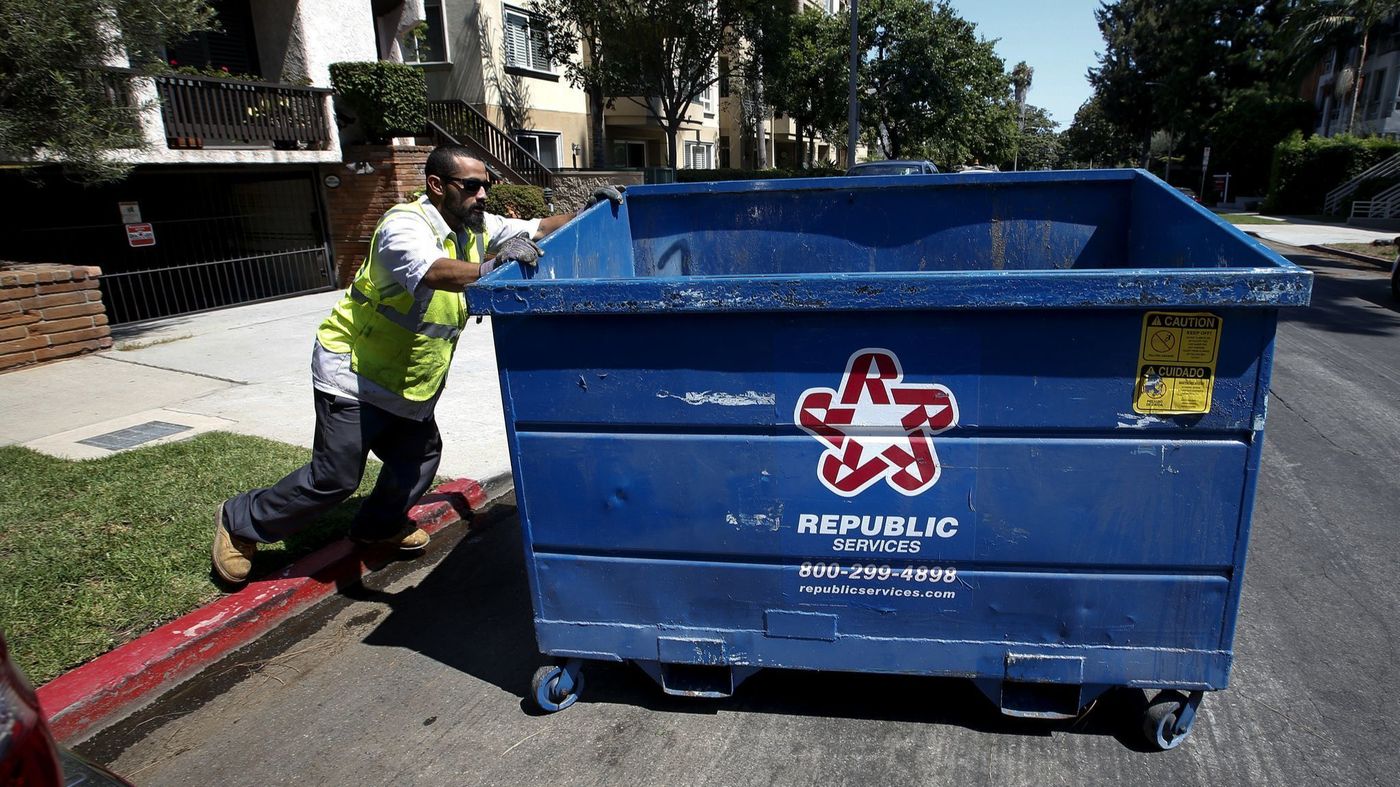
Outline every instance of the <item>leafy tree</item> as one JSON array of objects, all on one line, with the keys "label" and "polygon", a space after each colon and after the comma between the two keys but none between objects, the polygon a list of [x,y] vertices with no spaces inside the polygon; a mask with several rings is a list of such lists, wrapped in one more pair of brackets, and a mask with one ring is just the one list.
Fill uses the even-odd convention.
[{"label": "leafy tree", "polygon": [[1267,191],[1274,147],[1295,132],[1312,129],[1314,111],[1311,103],[1293,96],[1274,94],[1261,89],[1237,92],[1228,99],[1225,106],[1210,120],[1209,128],[1215,172],[1232,172],[1231,194],[1261,194]]},{"label": "leafy tree", "polygon": [[595,169],[604,169],[607,165],[604,137],[604,110],[627,86],[619,84],[616,67],[617,51],[630,46],[612,10],[613,3],[603,0],[543,0],[534,4],[532,10],[543,20],[545,29],[545,49],[551,62],[562,64],[567,80],[586,94],[589,114],[589,141],[592,165]]},{"label": "leafy tree", "polygon": [[1197,150],[1206,145],[1216,116],[1242,91],[1263,91],[1269,95],[1290,96],[1297,85],[1288,79],[1289,54],[1279,27],[1293,8],[1309,0],[1120,0],[1102,5],[1095,13],[1106,46],[1088,75],[1105,118],[1134,140],[1145,165],[1153,132],[1163,130],[1182,139],[1182,149]]},{"label": "leafy tree", "polygon": [[667,135],[668,159],[674,169],[677,163],[677,138],[692,103],[718,81],[717,59],[722,52],[738,49],[741,4],[740,0],[625,0],[611,4],[614,19],[610,28],[623,44],[608,47],[613,56],[607,66],[606,84],[611,84],[615,95],[623,96],[649,111]]},{"label": "leafy tree", "polygon": [[1317,0],[1300,4],[1285,20],[1286,29],[1291,38],[1290,52],[1301,62],[1316,63],[1321,55],[1341,41],[1358,39],[1359,57],[1350,91],[1351,95],[1347,126],[1348,134],[1353,130],[1359,96],[1363,88],[1372,28],[1387,18],[1400,12],[1400,0]]},{"label": "leafy tree", "polygon": [[164,43],[216,26],[213,13],[204,0],[5,0],[0,6],[0,155],[36,167],[41,161],[58,161],[70,176],[89,182],[108,182],[122,179],[132,166],[112,156],[115,151],[140,147],[143,142],[137,119],[141,107],[126,106],[122,97],[130,94],[129,75],[102,70],[105,65],[124,62],[143,69],[157,62]]},{"label": "leafy tree", "polygon": [[[849,23],[807,6],[792,19],[785,55],[773,64],[771,90],[774,108],[792,117],[795,125],[798,147],[803,150],[803,132],[829,132],[844,122],[847,108]],[[805,152],[801,160],[804,167],[807,163]]]},{"label": "leafy tree", "polygon": [[1052,169],[1060,165],[1062,144],[1056,129],[1059,124],[1051,118],[1043,108],[1027,104],[1022,112],[1013,165],[1028,170]]},{"label": "leafy tree", "polygon": [[1100,97],[1096,94],[1081,105],[1068,129],[1061,136],[1063,160],[1093,167],[1115,167],[1132,163],[1138,154],[1136,150],[1139,143],[1132,136],[1110,120],[1103,111]]},{"label": "leafy tree", "polygon": [[1002,61],[995,53],[992,42],[977,38],[974,25],[959,17],[945,0],[932,5],[924,0],[870,0],[859,5],[861,48],[866,54],[861,68],[862,124],[878,131],[879,147],[888,158],[898,158],[920,149],[937,162],[954,165],[975,158],[982,160],[1003,160],[1014,140],[1015,116],[1006,98],[1011,86]]}]

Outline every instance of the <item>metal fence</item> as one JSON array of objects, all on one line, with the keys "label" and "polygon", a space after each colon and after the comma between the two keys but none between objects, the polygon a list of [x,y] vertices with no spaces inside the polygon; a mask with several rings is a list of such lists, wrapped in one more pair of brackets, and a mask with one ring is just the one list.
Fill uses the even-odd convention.
[{"label": "metal fence", "polygon": [[111,324],[121,324],[331,289],[335,283],[327,246],[323,246],[178,266],[105,274],[100,281]]}]

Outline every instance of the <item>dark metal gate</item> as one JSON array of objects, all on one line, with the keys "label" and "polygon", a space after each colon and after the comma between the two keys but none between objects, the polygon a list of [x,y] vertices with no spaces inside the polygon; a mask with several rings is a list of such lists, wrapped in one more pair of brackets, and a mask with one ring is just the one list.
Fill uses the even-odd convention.
[{"label": "dark metal gate", "polygon": [[324,215],[314,171],[309,167],[232,167],[215,169],[140,168],[123,183],[89,189],[56,178],[40,186],[9,177],[4,184],[25,193],[11,234],[0,238],[0,258],[100,266],[104,274],[100,281],[110,323],[122,324],[331,289],[334,285],[334,271],[325,232]]}]

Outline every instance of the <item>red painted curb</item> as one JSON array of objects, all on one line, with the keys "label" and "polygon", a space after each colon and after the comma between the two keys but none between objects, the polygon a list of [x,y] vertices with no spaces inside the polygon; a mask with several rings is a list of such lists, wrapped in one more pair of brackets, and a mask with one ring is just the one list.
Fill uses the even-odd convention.
[{"label": "red painted curb", "polygon": [[[302,558],[273,575],[250,583],[239,590],[158,628],[52,680],[37,690],[40,703],[58,740],[68,743],[113,721],[166,690],[183,682],[216,660],[245,645],[282,622],[359,579],[368,569],[354,546],[344,538]],[[473,479],[460,479],[441,484],[408,513],[429,534],[462,520],[462,506],[474,511],[488,500],[483,486]]]}]

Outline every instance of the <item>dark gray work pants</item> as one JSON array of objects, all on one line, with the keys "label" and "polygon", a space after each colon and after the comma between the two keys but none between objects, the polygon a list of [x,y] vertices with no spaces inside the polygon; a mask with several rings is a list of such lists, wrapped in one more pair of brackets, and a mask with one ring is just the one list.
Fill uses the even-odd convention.
[{"label": "dark gray work pants", "polygon": [[423,422],[402,418],[370,404],[318,391],[314,393],[317,424],[311,461],[271,487],[252,490],[229,499],[224,505],[225,524],[233,535],[265,543],[283,540],[315,522],[317,518],[354,494],[362,478],[368,453],[372,451],[384,464],[371,494],[364,500],[352,524],[350,533],[370,539],[393,535],[405,524],[407,512],[431,485],[441,456],[441,439],[434,417]]}]

